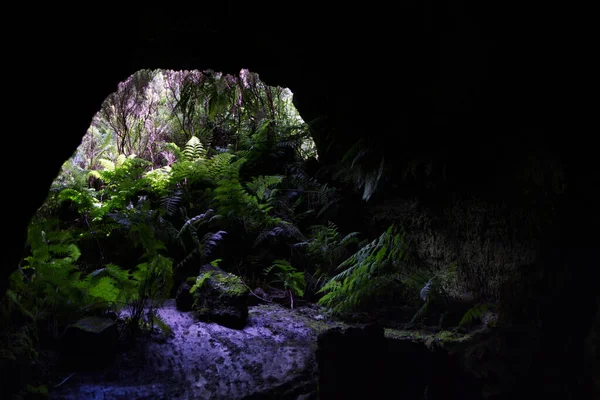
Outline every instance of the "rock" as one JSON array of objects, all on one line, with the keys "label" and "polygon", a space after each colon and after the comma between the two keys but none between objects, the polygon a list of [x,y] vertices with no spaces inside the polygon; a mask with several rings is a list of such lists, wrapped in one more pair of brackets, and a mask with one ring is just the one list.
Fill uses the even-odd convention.
[{"label": "rock", "polygon": [[79,372],[63,385],[57,388],[51,387],[50,400],[109,399],[164,399],[175,400],[198,399],[226,400],[273,399],[317,399],[319,373],[315,355],[318,334],[343,324],[332,320],[316,321],[314,316],[323,314],[324,309],[300,308],[294,310],[274,304],[262,305],[249,308],[248,321],[244,329],[230,329],[214,323],[205,323],[194,320],[193,314],[178,311],[174,300],[169,299],[157,310],[161,316],[173,329],[173,333],[164,344],[151,340],[119,356],[119,360],[104,371]]},{"label": "rock", "polygon": [[182,282],[179,287],[176,294],[176,305],[177,309],[184,312],[191,311],[194,301],[194,296],[190,292],[191,286],[186,282]]},{"label": "rock", "polygon": [[205,266],[200,272],[199,279],[204,281],[194,292],[194,302],[192,308],[195,312],[196,316],[200,321],[207,322],[214,322],[223,326],[235,329],[243,329],[247,322],[248,314],[248,300],[249,290],[237,276],[211,266]]},{"label": "rock", "polygon": [[587,371],[591,378],[589,383],[590,387],[589,391],[594,393],[600,399],[600,345],[599,347],[600,339],[600,297],[597,301],[597,308],[595,321],[586,338],[585,345],[585,361],[587,365]]},{"label": "rock", "polygon": [[117,352],[118,338],[118,331],[116,322],[108,318],[92,317],[84,318],[71,325],[67,330],[61,341],[62,349],[62,353],[65,363],[71,366],[86,370],[102,367],[113,361]]},{"label": "rock", "polygon": [[382,327],[374,324],[364,324],[351,327],[342,327],[326,330],[318,336],[318,348],[316,354],[320,373],[319,382],[319,397],[323,399],[346,398],[386,398],[385,387],[382,380],[384,367],[381,362],[385,347],[384,331]]}]

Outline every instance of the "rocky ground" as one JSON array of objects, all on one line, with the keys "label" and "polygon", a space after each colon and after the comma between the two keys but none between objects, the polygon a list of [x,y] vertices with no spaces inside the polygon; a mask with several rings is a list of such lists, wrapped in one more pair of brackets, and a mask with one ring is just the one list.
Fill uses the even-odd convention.
[{"label": "rocky ground", "polygon": [[291,310],[277,305],[262,305],[250,307],[248,323],[241,331],[214,324],[195,321],[191,312],[182,312],[176,309],[174,300],[170,300],[159,310],[160,314],[173,330],[173,334],[165,340],[145,340],[133,349],[118,356],[115,362],[102,370],[89,373],[66,371],[65,376],[70,378],[50,391],[49,399],[231,399],[258,398],[315,398],[318,378],[315,354],[318,333],[340,324],[327,319],[322,310],[313,305]]}]

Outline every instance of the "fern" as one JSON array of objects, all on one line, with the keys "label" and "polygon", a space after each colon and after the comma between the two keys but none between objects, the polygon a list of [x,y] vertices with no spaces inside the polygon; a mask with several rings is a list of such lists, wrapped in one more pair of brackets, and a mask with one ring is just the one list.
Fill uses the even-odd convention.
[{"label": "fern", "polygon": [[294,300],[294,295],[300,296],[304,295],[305,280],[304,271],[298,271],[286,260],[277,259],[271,266],[265,268],[263,273],[267,276],[272,274],[276,277],[270,283],[279,283],[288,294],[290,299],[290,306],[293,310]]},{"label": "fern", "polygon": [[342,168],[336,175],[336,177],[341,177],[354,183],[357,188],[363,190],[362,199],[367,201],[371,198],[377,188],[383,174],[385,163],[384,157],[377,158],[373,153],[364,139],[360,139],[350,148],[342,158],[342,163],[346,164]]},{"label": "fern", "polygon": [[196,278],[196,280],[193,286],[189,289],[190,294],[193,294],[197,289],[201,288],[206,281],[211,276],[211,272],[207,272],[202,275]]},{"label": "fern", "polygon": [[224,178],[228,178],[236,174],[239,170],[238,168],[237,172],[235,166],[232,167],[232,162],[235,156],[229,153],[220,153],[207,160],[206,167],[207,165],[207,172],[208,178],[215,182],[216,182]]},{"label": "fern", "polygon": [[217,244],[217,242],[223,240],[224,236],[228,232],[224,231],[219,231],[215,233],[209,232],[203,236],[202,240],[199,239],[195,231],[191,233],[191,237],[195,245],[194,249],[186,255],[182,261],[177,265],[177,269],[192,259],[194,255],[199,255],[203,260],[210,255]]},{"label": "fern", "polygon": [[206,152],[202,144],[196,136],[192,136],[186,144],[183,153],[185,160],[194,162],[205,158]]},{"label": "fern", "polygon": [[171,185],[179,185],[190,186],[200,182],[208,181],[208,170],[206,162],[201,159],[194,162],[183,159],[171,165],[170,176]]},{"label": "fern", "polygon": [[158,312],[157,310],[152,308],[147,312],[146,317],[148,321],[149,327],[149,331],[151,332],[155,325],[158,327],[165,337],[171,336],[173,332],[171,327],[169,325],[164,319]]},{"label": "fern", "polygon": [[264,224],[267,227],[261,231],[257,236],[254,242],[254,248],[269,238],[277,238],[301,240],[305,239],[304,235],[301,232],[293,223],[277,218],[266,217]]},{"label": "fern", "polygon": [[58,195],[59,202],[69,201],[73,203],[77,211],[82,212],[86,212],[97,207],[99,203],[94,196],[92,189],[82,188],[67,188],[60,191]]},{"label": "fern", "polygon": [[189,236],[192,240],[194,244],[193,250],[187,254],[181,262],[177,265],[177,269],[192,259],[194,255],[198,254],[202,258],[208,257],[217,245],[219,241],[223,240],[227,232],[222,230],[215,232],[209,232],[203,235],[202,239],[199,238],[198,229],[202,225],[207,224],[221,217],[219,215],[215,215],[213,210],[209,209],[204,213],[187,220],[177,234],[180,239],[185,232],[189,232]]},{"label": "fern", "polygon": [[[115,170],[115,163],[107,159],[100,159],[99,162],[99,164],[103,167],[105,171],[112,172]],[[96,172],[98,178],[102,178],[103,174],[102,176],[99,172]]]},{"label": "fern", "polygon": [[210,232],[205,235],[204,236],[201,242],[201,253],[203,257],[209,256],[217,245],[219,241],[223,240],[227,232],[221,230],[213,234]]},{"label": "fern", "polygon": [[264,202],[270,202],[277,192],[275,187],[282,183],[283,177],[284,176],[276,175],[274,176],[262,176],[254,177],[251,182],[247,183],[246,185],[250,191],[252,193],[256,196],[259,201]]},{"label": "fern", "polygon": [[492,303],[481,303],[476,305],[467,311],[463,316],[460,322],[459,321],[459,326],[466,326],[471,325],[477,321],[481,320],[481,319],[487,312],[495,310],[496,305]]},{"label": "fern", "polygon": [[168,166],[164,166],[147,172],[144,176],[148,183],[150,187],[156,193],[161,196],[167,197],[169,190],[172,185],[172,167]]},{"label": "fern", "polygon": [[107,264],[104,268],[98,269],[87,275],[84,280],[77,282],[77,286],[83,290],[87,290],[89,294],[95,302],[101,301],[106,303],[110,306],[121,307],[134,297],[137,289],[137,282],[131,279],[131,273],[114,264]]},{"label": "fern", "polygon": [[316,212],[316,217],[320,218],[335,206],[339,201],[339,196],[336,188],[328,186],[326,183],[322,183],[315,178],[308,175],[300,165],[294,165],[291,169],[286,179],[287,184],[295,189],[292,190],[302,197],[308,208],[306,212],[311,213]]},{"label": "fern", "polygon": [[137,292],[128,305],[130,312],[130,321],[129,325],[131,329],[130,333],[134,334],[135,331],[143,321],[143,312],[148,304],[150,307],[149,313],[152,314],[154,307],[160,307],[169,296],[173,283],[173,277],[172,260],[159,254],[152,255],[147,253],[149,261],[144,263],[138,264],[133,274],[133,278],[136,282]]},{"label": "fern", "polygon": [[412,324],[414,324],[426,314],[428,310],[431,303],[431,296],[427,297],[423,304],[418,310],[412,318],[410,322]]},{"label": "fern", "polygon": [[54,220],[45,221],[33,219],[28,232],[28,238],[31,248],[31,255],[26,257],[22,269],[27,271],[30,275],[30,280],[32,287],[29,288],[34,296],[38,296],[34,300],[41,303],[43,308],[52,307],[63,307],[66,312],[71,308],[70,304],[76,305],[79,296],[75,282],[78,278],[76,265],[74,264],[80,256],[80,251],[66,232],[56,231],[58,223]]},{"label": "fern", "polygon": [[311,261],[317,266],[317,274],[321,276],[329,274],[348,256],[347,247],[358,242],[358,232],[352,232],[344,236],[342,236],[337,227],[333,222],[329,221],[327,225],[319,225],[310,227],[312,232],[309,240],[294,244],[294,247],[300,248],[304,248]]},{"label": "fern", "polygon": [[331,278],[318,292],[325,295],[318,301],[321,305],[330,307],[334,313],[353,311],[378,294],[386,290],[396,281],[395,277],[398,271],[397,266],[405,262],[409,254],[409,246],[405,239],[405,235],[399,233],[396,227],[392,224],[379,238],[364,246],[337,267],[344,270]]},{"label": "fern", "polygon": [[178,190],[167,196],[161,197],[161,206],[165,211],[167,215],[174,215],[177,211],[182,200],[182,190]]},{"label": "fern", "polygon": [[99,278],[98,282],[89,289],[89,295],[96,299],[99,299],[108,303],[109,304],[115,304],[119,298],[120,292],[116,286],[115,288],[115,279],[108,277],[104,277],[100,279]]},{"label": "fern", "polygon": [[140,326],[143,321],[143,312],[148,304],[150,305],[150,313],[154,307],[158,307],[169,297],[173,282],[173,269],[172,260],[159,253],[165,249],[165,245],[155,237],[153,229],[146,224],[141,223],[137,223],[130,229],[130,236],[135,246],[141,246],[145,249],[144,257],[147,261],[137,265],[131,277],[134,282],[135,291],[129,300],[128,305],[130,318],[129,322],[130,334],[134,335],[136,331]]}]

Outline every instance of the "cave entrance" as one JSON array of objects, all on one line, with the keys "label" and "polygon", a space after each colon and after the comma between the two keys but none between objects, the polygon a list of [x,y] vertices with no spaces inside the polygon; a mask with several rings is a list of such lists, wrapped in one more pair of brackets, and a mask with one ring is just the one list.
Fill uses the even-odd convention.
[{"label": "cave entrance", "polygon": [[[206,263],[223,257],[210,257],[208,248],[214,246],[196,242],[203,239],[182,231],[191,217],[202,215],[213,224],[221,211],[231,216],[242,209],[249,210],[256,206],[258,214],[268,212],[277,193],[287,193],[291,208],[298,197],[298,187],[310,189],[298,181],[305,178],[302,168],[319,158],[308,125],[301,117],[293,104],[293,94],[288,88],[267,86],[258,75],[243,68],[236,76],[208,70],[178,71],[159,69],[154,70],[140,70],[118,85],[118,90],[107,97],[93,118],[90,126],[73,156],[64,163],[58,176],[51,185],[49,198],[40,209],[41,215],[58,216],[56,226],[40,228],[43,233],[53,229],[68,229],[81,231],[76,239],[80,253],[77,261],[84,274],[102,268],[108,263],[135,266],[148,250],[143,245],[134,251],[126,236],[132,234],[132,221],[129,216],[144,209],[148,217],[154,211],[168,225],[172,236],[162,230],[161,242],[178,241],[180,246],[169,243],[174,266],[179,267],[195,257]],[[175,284],[194,271],[183,268],[175,268]],[[212,233],[225,231],[223,224],[215,224]],[[218,241],[215,236],[207,242]]]},{"label": "cave entrance", "polygon": [[[182,283],[199,284],[200,267],[210,266],[242,278],[247,286],[258,287],[274,280],[273,265],[290,273],[291,244],[305,240],[302,234],[315,221],[301,216],[317,215],[327,200],[328,186],[315,181],[307,171],[307,165],[317,163],[316,148],[309,128],[292,103],[293,95],[288,88],[267,86],[256,74],[244,69],[237,76],[210,71],[140,70],[118,85],[118,89],[104,100],[74,154],[64,162],[44,201],[29,223],[27,246],[19,267],[10,277],[9,299],[24,312],[26,323],[9,326],[17,339],[20,331],[28,340],[39,337],[43,349],[59,350],[79,341],[74,339],[64,342],[65,332],[75,326],[88,327],[89,317],[111,318],[133,336],[141,334],[169,333],[170,327],[155,310],[174,297]],[[95,349],[98,356],[113,351],[86,341],[85,350]],[[293,302],[297,292],[280,288],[283,300]],[[10,359],[27,359],[27,354],[10,354]],[[81,359],[81,352],[77,349],[69,355]],[[291,277],[300,281],[301,274],[296,271]]]}]

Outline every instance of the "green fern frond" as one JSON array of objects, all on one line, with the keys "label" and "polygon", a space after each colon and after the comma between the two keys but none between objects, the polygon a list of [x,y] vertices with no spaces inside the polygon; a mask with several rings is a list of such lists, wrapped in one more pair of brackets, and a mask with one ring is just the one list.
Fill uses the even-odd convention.
[{"label": "green fern frond", "polygon": [[152,317],[152,322],[158,327],[165,336],[171,336],[173,332],[171,327],[159,313],[154,310],[155,312],[152,314],[151,319]]},{"label": "green fern frond", "polygon": [[275,278],[271,283],[278,283],[282,285],[283,289],[300,296],[304,296],[305,278],[304,271],[298,271],[286,260],[279,259],[274,261],[272,265],[263,270],[264,275],[268,276],[274,273]]},{"label": "green fern frond", "polygon": [[130,275],[129,271],[121,269],[120,267],[114,264],[108,264],[105,266],[105,270],[108,275],[114,278],[117,282],[121,282],[128,281],[130,277]]},{"label": "green fern frond", "polygon": [[380,237],[365,245],[336,268],[343,270],[328,281],[317,293],[325,293],[324,297],[319,300],[319,304],[330,306],[334,313],[350,311],[354,309],[388,288],[395,281],[396,265],[405,262],[408,256],[408,244],[404,239],[404,234],[400,234],[393,224]]},{"label": "green fern frond", "polygon": [[269,238],[278,238],[302,240],[306,238],[304,236],[301,232],[293,223],[276,218],[271,219],[267,218],[265,222],[267,228],[260,231],[254,242],[254,247],[259,245]]},{"label": "green fern frond", "polygon": [[189,139],[189,140],[186,144],[183,153],[184,158],[188,161],[196,161],[205,157],[206,152],[203,146],[198,137],[194,136]]},{"label": "green fern frond", "polygon": [[202,257],[206,257],[211,254],[211,253],[217,245],[219,241],[223,240],[227,232],[222,230],[215,233],[210,232],[205,235],[204,236],[201,242],[202,244]]},{"label": "green fern frond", "polygon": [[68,258],[70,263],[78,260],[81,255],[79,248],[75,244],[71,243],[72,244],[53,244],[48,246],[48,250],[54,257]]},{"label": "green fern frond", "polygon": [[358,243],[358,237],[360,234],[360,232],[351,232],[345,236],[340,240],[339,241],[339,246],[346,246],[352,244]]},{"label": "green fern frond", "polygon": [[18,297],[17,293],[9,289],[5,293],[7,301],[10,301],[9,310],[15,309],[19,311],[23,315],[30,319],[31,321],[35,321],[36,319],[33,313],[26,307],[22,304]]},{"label": "green fern frond", "polygon": [[128,159],[133,159],[136,157],[135,154],[131,154],[128,156],[127,156],[124,154],[119,154],[115,163],[114,164],[115,168],[119,167],[123,167]]},{"label": "green fern frond", "polygon": [[412,324],[414,324],[426,314],[430,304],[430,300],[431,298],[432,297],[428,296],[423,304],[415,314],[412,318],[410,322]]},{"label": "green fern frond", "polygon": [[85,188],[67,188],[60,191],[58,195],[59,202],[71,201],[75,206],[78,211],[87,211],[94,208],[97,203],[96,199],[91,192],[91,191]]},{"label": "green fern frond", "polygon": [[165,211],[167,215],[174,215],[177,211],[182,200],[182,191],[178,190],[168,196],[164,196],[161,200],[161,205]]},{"label": "green fern frond", "polygon": [[234,155],[227,153],[220,153],[207,160],[206,164],[208,177],[215,182],[221,179],[230,177],[229,176],[233,172],[231,167]]},{"label": "green fern frond", "polygon": [[101,179],[102,178],[102,174],[98,171],[96,170],[92,170],[90,171],[89,171],[87,176],[89,177],[93,177],[97,179]]},{"label": "green fern frond", "polygon": [[463,316],[460,322],[459,321],[459,326],[466,326],[471,325],[477,321],[481,320],[482,317],[489,311],[495,310],[496,305],[492,303],[482,303],[476,305],[467,311]]},{"label": "green fern frond", "polygon": [[192,294],[196,292],[195,291],[203,286],[206,281],[210,278],[211,274],[211,272],[205,272],[205,273],[198,277],[197,278],[193,286],[192,286],[189,291],[191,295]]},{"label": "green fern frond", "polygon": [[253,194],[261,201],[269,201],[276,193],[274,189],[277,186],[281,183],[284,177],[279,175],[272,176],[262,176],[254,177],[250,183],[249,181],[246,185],[252,194]]},{"label": "green fern frond", "polygon": [[214,209],[209,209],[204,213],[200,214],[194,217],[187,220],[182,227],[176,237],[180,237],[186,230],[192,230],[193,233],[199,225],[210,222],[215,216]]},{"label": "green fern frond", "polygon": [[[109,160],[105,159],[100,159],[99,162],[105,170],[111,172],[115,170],[115,163]],[[102,177],[101,175],[100,178]]]},{"label": "green fern frond", "polygon": [[210,266],[211,265],[216,268],[219,268],[220,263],[224,260],[222,259],[218,258],[220,259],[215,259],[210,262]]},{"label": "green fern frond", "polygon": [[110,277],[103,277],[93,286],[89,290],[89,295],[107,302],[107,303],[114,304],[117,300],[119,296],[119,290],[115,286],[115,280]]},{"label": "green fern frond", "polygon": [[171,176],[172,168],[169,166],[166,166],[149,171],[144,175],[149,185],[156,193],[161,194],[167,192],[171,184]]}]

